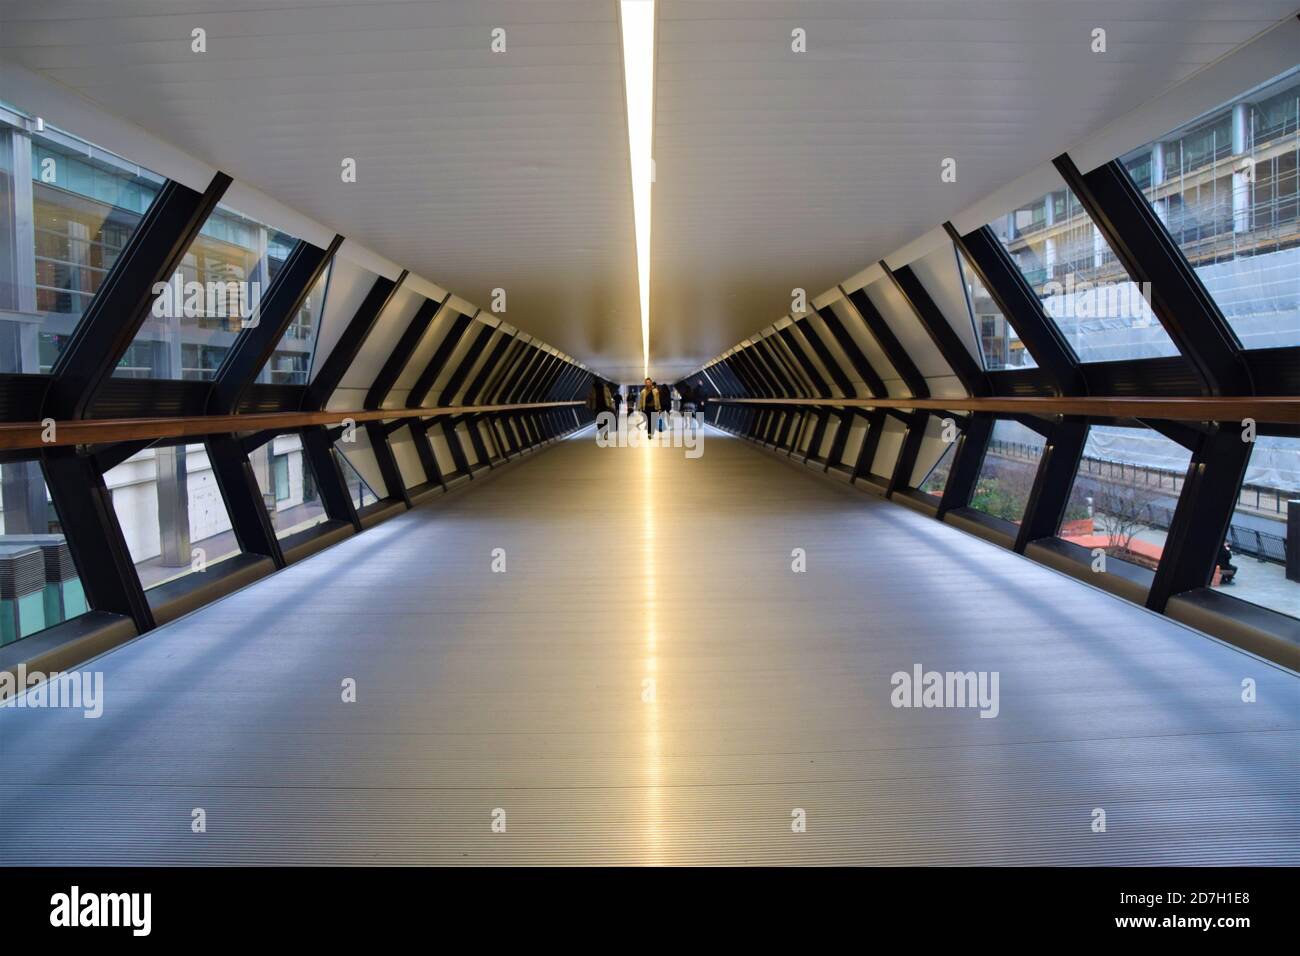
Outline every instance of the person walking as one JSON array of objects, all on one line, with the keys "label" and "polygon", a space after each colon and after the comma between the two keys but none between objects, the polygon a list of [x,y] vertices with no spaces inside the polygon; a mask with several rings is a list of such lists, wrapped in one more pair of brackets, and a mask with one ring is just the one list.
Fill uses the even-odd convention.
[{"label": "person walking", "polygon": [[677,386],[677,390],[680,396],[681,411],[684,418],[683,425],[693,430],[697,424],[695,419],[696,409],[696,397],[694,389],[689,382],[684,381]]},{"label": "person walking", "polygon": [[638,407],[644,416],[648,436],[653,435],[657,426],[661,429],[659,414],[661,408],[659,391],[652,379],[647,377],[641,390],[638,400]]},{"label": "person walking", "polygon": [[609,425],[608,419],[602,420],[600,416],[604,414],[616,415],[616,408],[613,397],[608,384],[593,376],[586,400],[586,407],[596,415],[597,434],[603,436],[607,434]]}]

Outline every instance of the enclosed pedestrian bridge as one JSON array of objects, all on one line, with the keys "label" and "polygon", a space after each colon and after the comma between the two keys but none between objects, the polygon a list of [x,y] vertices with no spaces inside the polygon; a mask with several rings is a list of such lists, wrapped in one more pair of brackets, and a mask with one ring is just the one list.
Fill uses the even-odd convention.
[{"label": "enclosed pedestrian bridge", "polygon": [[306,0],[278,7],[202,0],[0,3],[0,864],[1300,864],[1300,23],[1290,2],[967,3],[429,2]]}]

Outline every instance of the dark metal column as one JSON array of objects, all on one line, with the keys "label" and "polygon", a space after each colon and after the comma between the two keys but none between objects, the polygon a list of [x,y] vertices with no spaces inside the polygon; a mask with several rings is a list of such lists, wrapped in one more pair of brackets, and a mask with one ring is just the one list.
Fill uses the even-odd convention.
[{"label": "dark metal column", "polygon": [[1087,436],[1087,424],[1078,420],[1066,420],[1054,424],[1049,428],[1036,475],[1013,549],[1022,554],[1031,541],[1057,535],[1081,460]]},{"label": "dark metal column", "polygon": [[969,266],[979,279],[1003,315],[1012,325],[1039,367],[1048,375],[1061,395],[1087,395],[1086,385],[1079,362],[1054,321],[1044,314],[1041,302],[994,233],[986,225],[962,237],[949,222],[945,228]]},{"label": "dark metal column", "polygon": [[364,405],[367,410],[381,408],[409,362],[411,357],[441,308],[451,296],[449,292],[439,301],[424,299],[394,348],[373,382],[367,394]]},{"label": "dark metal column", "polygon": [[994,425],[994,418],[986,413],[975,413],[970,415],[960,437],[936,516],[941,519],[948,511],[966,507],[970,502]]},{"label": "dark metal column", "polygon": [[827,306],[816,311],[819,316],[848,358],[873,397],[885,397],[888,393],[882,378],[873,366],[851,334],[831,307]]},{"label": "dark metal column", "polygon": [[235,414],[240,402],[270,357],[306,298],[329,264],[344,238],[337,234],[327,249],[321,249],[303,241],[297,243],[262,298],[255,325],[243,328],[226,354],[212,381],[206,406],[209,414]]},{"label": "dark metal column", "polygon": [[247,454],[236,437],[228,433],[209,436],[206,441],[208,456],[227,508],[237,540],[244,552],[269,556],[277,568],[285,567],[285,560],[260,488]]},{"label": "dark metal column", "polygon": [[991,389],[984,372],[910,267],[904,266],[894,272],[882,260],[880,265],[907,302],[931,340],[968,393],[973,396],[991,395]]},{"label": "dark metal column", "polygon": [[430,391],[470,324],[471,317],[457,312],[449,329],[413,385],[406,402],[406,408],[418,408],[423,405]]},{"label": "dark metal column", "polygon": [[319,410],[324,408],[355,360],[379,317],[407,276],[407,271],[403,270],[395,280],[382,277],[377,278],[335,345],[308,386],[303,403],[304,410]]},{"label": "dark metal column", "polygon": [[360,531],[360,522],[330,437],[329,429],[324,426],[311,426],[301,430],[300,435],[307,463],[316,479],[326,513],[330,519],[344,521],[352,525],[355,530]]},{"label": "dark metal column", "polygon": [[1192,456],[1166,540],[1161,560],[1145,604],[1154,611],[1163,612],[1170,597],[1183,592],[1205,587],[1210,583],[1233,513],[1253,445],[1243,439],[1238,423],[1216,423],[1208,434],[1202,434]]},{"label": "dark metal column", "polygon": [[1114,160],[1086,174],[1081,174],[1067,153],[1052,161],[1134,282],[1149,284],[1151,309],[1181,352],[1197,370],[1209,395],[1253,395],[1251,376],[1234,332],[1155,212],[1119,162]]},{"label": "dark metal column", "polygon": [[40,416],[61,420],[82,418],[146,319],[155,298],[154,285],[170,280],[199,231],[231,182],[230,177],[218,172],[202,194],[173,181],[166,182],[115,262],[54,365]]},{"label": "dark metal column", "polygon": [[154,628],[153,615],[142,588],[101,472],[92,459],[78,454],[75,447],[52,447],[42,451],[45,479],[90,606],[96,609],[123,615],[132,619],[140,633]]}]

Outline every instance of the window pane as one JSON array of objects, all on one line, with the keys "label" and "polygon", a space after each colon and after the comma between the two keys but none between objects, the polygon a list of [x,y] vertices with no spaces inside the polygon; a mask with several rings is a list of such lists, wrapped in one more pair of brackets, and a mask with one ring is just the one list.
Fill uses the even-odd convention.
[{"label": "window pane", "polygon": [[[1300,582],[1286,578],[1285,548],[1288,525],[1288,501],[1300,498],[1300,439],[1265,436],[1259,436],[1254,443],[1243,486],[1234,511],[1226,542],[1229,553],[1220,555],[1220,566],[1211,585],[1233,596],[1300,619]],[[1300,513],[1290,519],[1300,522]]]},{"label": "window pane", "polygon": [[206,568],[240,552],[218,483],[202,443],[146,449],[105,473],[105,481],[142,586],[147,589]]},{"label": "window pane", "polygon": [[299,434],[293,433],[277,436],[251,453],[249,458],[278,539],[307,529],[328,520],[314,477],[303,451]]},{"label": "window pane", "polygon": [[1300,72],[1295,70],[1124,157],[1121,162],[1144,193],[1246,348],[1300,346],[1300,182],[1296,176],[1300,159]]},{"label": "window pane", "polygon": [[999,420],[994,425],[988,447],[970,504],[971,508],[1014,523],[1020,523],[1030,496],[1044,444],[1042,436],[1017,422]]},{"label": "window pane", "polygon": [[373,490],[352,465],[343,452],[336,444],[334,450],[341,467],[354,507],[358,509],[378,501],[378,497]]},{"label": "window pane", "polygon": [[294,237],[257,222],[221,205],[211,213],[165,292],[156,297],[152,311],[113,374],[117,377],[210,380],[245,325],[255,320],[262,298],[297,241]]},{"label": "window pane", "polygon": [[310,292],[286,330],[270,359],[259,375],[257,381],[272,384],[308,384],[316,340],[323,312],[328,283],[329,269],[327,268]]},{"label": "window pane", "polygon": [[963,253],[959,250],[958,255],[971,314],[985,369],[992,370],[1036,367],[1035,361],[1008,320],[1003,315]]},{"label": "window pane", "polygon": [[164,178],[48,125],[43,132],[29,132],[30,119],[0,103],[0,373],[49,373],[92,299],[164,183]]},{"label": "window pane", "polygon": [[1167,535],[1191,458],[1191,451],[1150,429],[1098,425],[1090,428],[1060,530],[1060,536],[1090,550],[1101,547],[1108,555],[1154,570],[1162,557]]},{"label": "window pane", "polygon": [[1152,312],[1142,291],[1115,257],[1109,245],[1063,182],[1059,189],[1013,211],[989,224],[1081,362],[1125,360],[1177,355],[1177,349]]},{"label": "window pane", "polygon": [[27,461],[0,464],[0,487],[3,493],[0,511],[0,647],[82,614],[88,610],[87,601],[58,518],[50,501],[39,462]]},{"label": "window pane", "polygon": [[918,490],[936,497],[942,497],[955,455],[955,452],[958,442],[954,440],[948,444],[942,455],[923,481],[918,487]]}]

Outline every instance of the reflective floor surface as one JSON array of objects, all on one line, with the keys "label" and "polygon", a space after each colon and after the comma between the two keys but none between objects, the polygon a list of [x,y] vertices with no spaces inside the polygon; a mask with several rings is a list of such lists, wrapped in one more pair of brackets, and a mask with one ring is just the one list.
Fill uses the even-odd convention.
[{"label": "reflective floor surface", "polygon": [[[1300,863],[1300,682],[1295,675],[892,503],[824,481],[724,433],[709,431],[698,459],[679,448],[597,448],[590,430],[348,540],[90,663],[105,679],[102,717],[64,709],[0,709],[0,863],[1117,864]],[[980,706],[901,707],[901,677],[929,671],[997,675],[997,695]]]}]

